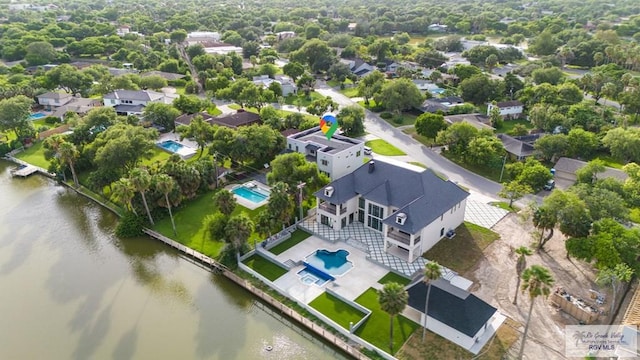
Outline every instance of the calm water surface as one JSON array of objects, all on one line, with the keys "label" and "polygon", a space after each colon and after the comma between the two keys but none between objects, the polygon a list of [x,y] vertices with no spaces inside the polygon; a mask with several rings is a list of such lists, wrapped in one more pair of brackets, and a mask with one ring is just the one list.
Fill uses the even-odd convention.
[{"label": "calm water surface", "polygon": [[[287,321],[274,314],[237,286],[187,261],[174,251],[149,238],[120,240],[113,233],[117,218],[98,206],[40,176],[33,176],[27,179],[12,179],[9,174],[10,164],[0,160],[0,359],[291,359],[334,359],[343,357]],[[264,350],[267,345],[273,346],[272,352]]]}]

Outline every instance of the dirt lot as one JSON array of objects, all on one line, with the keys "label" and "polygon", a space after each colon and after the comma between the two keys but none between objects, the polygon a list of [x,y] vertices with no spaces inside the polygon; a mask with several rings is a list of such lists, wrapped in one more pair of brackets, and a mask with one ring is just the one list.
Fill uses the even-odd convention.
[{"label": "dirt lot", "polygon": [[[471,291],[479,297],[496,307],[503,313],[521,324],[526,322],[529,300],[526,294],[518,293],[518,306],[512,304],[516,288],[517,277],[515,272],[516,254],[512,251],[521,246],[533,246],[534,240],[532,233],[534,229],[530,220],[525,220],[523,216],[511,213],[494,226],[493,230],[501,235],[501,239],[487,247],[481,260],[463,276],[475,282]],[[575,319],[551,305],[547,299],[538,298],[535,303],[527,342],[525,348],[524,359],[563,359],[565,343],[564,332],[564,325],[578,325]],[[567,259],[562,235],[556,230],[554,237],[545,245],[545,251],[537,252],[527,258],[527,265],[538,264],[550,269],[555,280],[555,286],[563,286],[570,294],[589,300],[589,289],[595,289],[603,292],[607,289],[601,289],[594,283],[595,273],[593,267],[581,261]],[[519,350],[520,340],[507,353],[507,359],[515,358]]]}]

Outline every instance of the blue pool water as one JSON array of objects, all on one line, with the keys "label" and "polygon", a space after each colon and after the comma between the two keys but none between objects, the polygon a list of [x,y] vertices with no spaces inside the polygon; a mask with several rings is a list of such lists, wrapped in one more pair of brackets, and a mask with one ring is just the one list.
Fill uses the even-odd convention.
[{"label": "blue pool water", "polygon": [[313,268],[313,270],[317,270],[333,276],[340,276],[344,274],[353,267],[353,263],[347,260],[349,253],[348,251],[341,249],[334,252],[323,249],[315,251],[315,253],[307,257],[305,262]]},{"label": "blue pool water", "polygon": [[46,114],[39,112],[35,112],[37,113],[34,113],[29,116],[29,120],[35,120],[40,119],[46,117]]},{"label": "blue pool water", "polygon": [[324,273],[325,277],[312,270],[311,268],[305,267],[306,268],[301,270],[297,273],[300,277],[300,280],[306,285],[317,284],[315,285],[322,286],[330,280]]},{"label": "blue pool water", "polygon": [[157,144],[164,149],[173,153],[176,153],[180,151],[180,150],[185,147],[181,144],[172,140],[167,140]]},{"label": "blue pool water", "polygon": [[254,203],[259,203],[264,201],[268,199],[268,195],[258,189],[251,189],[246,187],[243,185],[232,190],[233,193]]}]

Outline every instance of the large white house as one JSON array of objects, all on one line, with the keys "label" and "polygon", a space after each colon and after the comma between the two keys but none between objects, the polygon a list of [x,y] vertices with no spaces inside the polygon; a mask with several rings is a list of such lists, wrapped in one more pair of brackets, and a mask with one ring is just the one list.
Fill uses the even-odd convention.
[{"label": "large white house", "polygon": [[330,140],[327,139],[318,126],[307,130],[287,136],[287,150],[305,154],[308,160],[316,162],[318,167],[319,171],[327,175],[333,180],[340,178],[352,172],[357,168],[362,165],[364,153],[364,142],[360,140],[334,134]]},{"label": "large white house", "polygon": [[418,168],[410,165],[402,166],[378,160],[371,162],[332,182],[314,194],[317,198],[316,221],[334,229],[339,230],[355,221],[363,223],[367,227],[383,234],[386,251],[412,262],[434,245],[463,222],[468,193],[452,182],[443,180],[434,174],[431,170]]},{"label": "large white house", "polygon": [[498,108],[501,116],[506,119],[513,119],[522,117],[524,111],[523,107],[525,106],[521,102],[516,100],[508,101],[500,102],[496,103],[495,105],[491,103],[487,104],[487,115],[489,116],[494,108]]},{"label": "large white house", "polygon": [[158,102],[171,103],[174,99],[162,93],[149,90],[117,90],[103,96],[104,106],[113,107],[119,115],[141,115],[145,106],[149,103],[154,102]]}]

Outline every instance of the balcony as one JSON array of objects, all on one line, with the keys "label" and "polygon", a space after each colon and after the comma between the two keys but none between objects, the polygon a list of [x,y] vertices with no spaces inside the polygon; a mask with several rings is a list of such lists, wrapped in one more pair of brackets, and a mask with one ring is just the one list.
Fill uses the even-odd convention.
[{"label": "balcony", "polygon": [[[387,233],[387,237],[394,240],[406,245],[410,246],[411,244],[411,236],[408,234],[399,231],[394,229],[390,229]],[[418,244],[419,244],[420,240],[419,236],[414,239],[414,246]]]},{"label": "balcony", "polygon": [[[338,206],[327,202],[323,202],[318,205],[319,209],[329,213],[333,215],[336,215]],[[340,206],[340,213],[341,215],[346,213],[346,207],[344,207]]]}]

